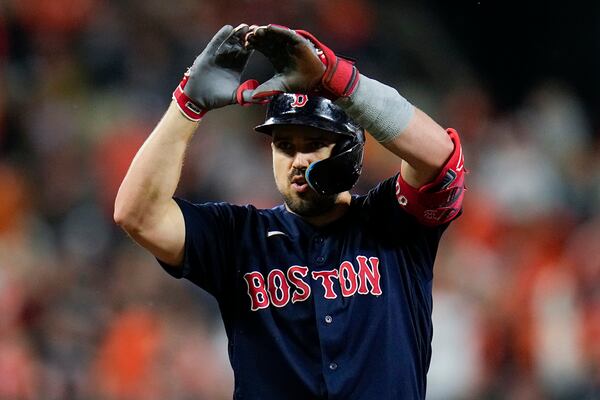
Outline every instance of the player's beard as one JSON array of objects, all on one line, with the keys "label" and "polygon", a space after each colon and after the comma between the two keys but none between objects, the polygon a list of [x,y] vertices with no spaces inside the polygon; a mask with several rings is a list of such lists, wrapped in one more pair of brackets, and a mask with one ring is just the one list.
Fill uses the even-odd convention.
[{"label": "player's beard", "polygon": [[[295,192],[289,189],[293,178],[299,175],[294,173],[289,176],[288,186],[288,190],[281,193],[287,206],[294,213],[304,217],[313,217],[322,215],[332,210],[336,203],[337,198],[339,194],[327,195],[323,195],[319,194],[310,187],[306,192],[302,193]],[[302,175],[304,175],[304,171],[302,171]]]},{"label": "player's beard", "polygon": [[322,215],[332,210],[336,202],[337,194],[324,196],[318,194],[311,189],[301,197],[297,194],[283,193],[284,200],[288,208],[294,213],[304,217],[313,217]]}]

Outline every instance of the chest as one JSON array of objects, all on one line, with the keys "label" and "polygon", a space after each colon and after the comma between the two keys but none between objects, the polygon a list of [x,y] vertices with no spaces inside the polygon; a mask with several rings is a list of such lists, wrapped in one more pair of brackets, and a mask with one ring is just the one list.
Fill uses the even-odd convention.
[{"label": "chest", "polygon": [[255,234],[253,240],[243,241],[238,249],[237,282],[239,306],[252,313],[267,309],[290,319],[302,319],[321,312],[324,316],[350,309],[356,315],[372,313],[371,306],[385,302],[388,307],[404,303],[400,298],[412,295],[412,278],[408,266],[411,262],[408,246],[389,245],[368,234],[359,226],[347,227],[335,231],[287,232],[281,229],[267,229],[262,238]]}]

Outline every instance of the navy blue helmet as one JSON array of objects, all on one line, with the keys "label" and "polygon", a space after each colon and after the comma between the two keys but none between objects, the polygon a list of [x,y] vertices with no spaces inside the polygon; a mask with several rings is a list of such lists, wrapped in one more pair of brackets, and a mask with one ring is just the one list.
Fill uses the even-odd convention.
[{"label": "navy blue helmet", "polygon": [[331,156],[326,159],[312,163],[307,169],[305,178],[310,186],[317,192],[324,195],[329,195],[343,192],[352,188],[358,180],[362,169],[365,137],[364,130],[355,122],[338,106],[328,99],[314,95],[284,93],[275,96],[268,105],[265,122],[254,129],[257,131],[271,135],[274,126],[287,125],[297,125],[308,126],[339,134],[341,139],[334,146]]}]

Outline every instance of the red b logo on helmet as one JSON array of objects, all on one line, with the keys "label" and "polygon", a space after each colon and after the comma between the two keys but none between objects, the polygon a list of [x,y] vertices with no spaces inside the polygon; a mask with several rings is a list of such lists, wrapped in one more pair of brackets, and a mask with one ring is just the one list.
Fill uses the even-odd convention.
[{"label": "red b logo on helmet", "polygon": [[308,101],[308,96],[304,94],[293,94],[294,98],[294,100],[291,105],[291,107],[298,108],[296,107],[301,107],[305,106]]}]

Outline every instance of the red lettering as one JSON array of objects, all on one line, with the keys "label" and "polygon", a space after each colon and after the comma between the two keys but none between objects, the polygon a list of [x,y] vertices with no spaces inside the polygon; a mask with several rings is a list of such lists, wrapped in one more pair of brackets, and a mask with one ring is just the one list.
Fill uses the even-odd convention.
[{"label": "red lettering", "polygon": [[349,297],[355,294],[358,286],[357,275],[353,267],[352,263],[348,261],[344,261],[340,266],[339,271],[339,279],[341,290],[341,292],[344,297]]},{"label": "red lettering", "polygon": [[[356,256],[359,263],[359,270],[358,274],[359,278],[359,283],[358,294],[368,294],[367,281],[371,287],[370,293],[374,295],[382,295],[380,284],[379,259],[376,257],[370,257],[367,264],[367,258],[364,256]],[[371,264],[370,268],[368,264]]]},{"label": "red lettering", "polygon": [[[290,301],[294,303],[304,301],[310,297],[312,289],[310,284],[303,279],[308,276],[309,268],[305,266],[293,265],[285,271],[278,269],[271,270],[266,279],[260,272],[255,271],[244,274],[244,278],[248,286],[248,294],[250,298],[252,311],[262,310],[272,304],[276,307],[285,307]],[[378,296],[382,294],[379,261],[377,257],[367,257],[358,255],[356,258],[358,262],[358,271],[350,261],[343,261],[337,269],[311,272],[312,279],[319,280],[324,289],[324,299],[334,299],[338,297],[334,287],[334,279],[339,283],[342,297],[351,297],[357,293],[365,295],[370,294]]]},{"label": "red lettering", "polygon": [[273,269],[268,275],[268,290],[271,300],[272,304],[277,307],[281,307],[285,306],[288,302],[290,298],[290,287],[286,279],[285,275],[282,270],[277,269]]},{"label": "red lettering", "polygon": [[325,299],[334,299],[338,297],[333,289],[333,283],[332,278],[338,278],[338,270],[328,270],[326,271],[313,271],[312,274],[313,279],[317,280],[318,278],[322,278],[321,282],[325,290]]},{"label": "red lettering", "polygon": [[300,301],[305,301],[310,296],[311,290],[310,286],[301,278],[306,277],[308,273],[308,268],[305,266],[291,266],[287,272],[287,276],[290,282],[294,285],[296,289],[292,295],[292,303]]},{"label": "red lettering", "polygon": [[269,299],[265,287],[265,283],[263,275],[259,272],[255,271],[244,274],[244,278],[248,286],[248,294],[251,300],[251,310],[255,311],[269,307]]}]

